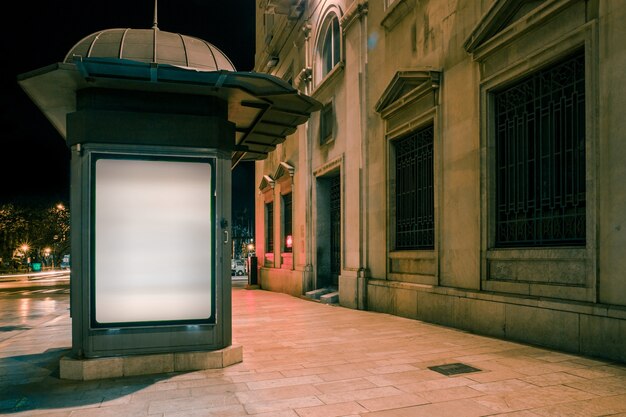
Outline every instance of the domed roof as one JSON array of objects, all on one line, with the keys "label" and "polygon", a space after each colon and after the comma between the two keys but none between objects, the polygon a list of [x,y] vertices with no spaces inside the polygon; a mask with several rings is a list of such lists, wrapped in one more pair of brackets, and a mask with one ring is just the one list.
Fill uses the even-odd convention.
[{"label": "domed roof", "polygon": [[201,39],[185,35],[160,30],[154,27],[150,29],[140,29],[120,28],[108,29],[93,33],[79,41],[66,55],[64,62],[70,63],[76,58],[114,58],[125,59],[148,63],[168,64],[203,71],[216,71],[220,70],[237,71],[228,57],[219,49],[210,43]]}]

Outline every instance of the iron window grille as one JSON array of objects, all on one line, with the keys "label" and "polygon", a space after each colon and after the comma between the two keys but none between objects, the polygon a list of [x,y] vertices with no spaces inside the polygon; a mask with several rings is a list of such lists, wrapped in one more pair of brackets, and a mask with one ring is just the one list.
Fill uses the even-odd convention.
[{"label": "iron window grille", "polygon": [[585,69],[584,51],[579,51],[568,58],[537,72],[494,94],[495,114],[495,137],[496,215],[495,246],[501,247],[584,246],[586,241],[585,150]]},{"label": "iron window grille", "polygon": [[434,249],[434,176],[433,153],[433,140],[434,130],[432,125],[413,132],[394,142],[395,152],[395,246],[396,250],[414,250],[418,249],[429,250]]},{"label": "iron window grille", "polygon": [[273,201],[265,204],[266,210],[266,244],[267,248],[266,252],[273,253],[274,249],[274,243],[273,234],[274,230],[273,223],[274,212]]},{"label": "iron window grille", "polygon": [[288,193],[283,196],[283,229],[284,231],[283,252],[292,252],[292,246],[288,246],[287,239],[291,236],[291,245],[293,244],[292,227],[292,194]]}]

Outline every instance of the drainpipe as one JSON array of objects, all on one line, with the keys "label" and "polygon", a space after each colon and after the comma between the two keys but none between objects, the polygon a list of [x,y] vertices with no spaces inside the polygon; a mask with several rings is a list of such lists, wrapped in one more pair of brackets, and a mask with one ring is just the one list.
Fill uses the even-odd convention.
[{"label": "drainpipe", "polygon": [[[306,198],[305,222],[306,232],[306,248],[304,292],[314,289],[313,252],[313,224],[313,211],[312,207],[313,197],[312,158],[312,136],[308,119],[304,124],[306,145],[304,148],[306,153],[305,155],[306,163],[305,182]],[[310,45],[311,41],[311,25],[306,20],[302,28],[305,39],[305,46],[304,50],[305,64],[300,76],[304,87],[304,93],[309,96],[311,92],[312,71],[311,68],[311,49]]]}]

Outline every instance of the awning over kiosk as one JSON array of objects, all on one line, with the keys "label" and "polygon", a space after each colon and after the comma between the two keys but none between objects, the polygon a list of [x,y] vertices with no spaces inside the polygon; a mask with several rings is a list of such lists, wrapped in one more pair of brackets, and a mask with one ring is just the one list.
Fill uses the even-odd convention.
[{"label": "awning over kiosk", "polygon": [[101,88],[166,93],[179,93],[219,97],[228,102],[228,120],[236,125],[235,149],[232,155],[232,168],[242,160],[261,160],[289,135],[296,131],[297,126],[307,121],[311,113],[321,108],[320,102],[302,94],[281,79],[268,74],[251,72],[217,71],[200,71],[167,64],[147,63],[116,58],[77,58],[73,63],[58,63],[23,74],[18,77],[18,83],[64,138],[67,138],[66,115],[76,111],[76,91],[86,88]]}]

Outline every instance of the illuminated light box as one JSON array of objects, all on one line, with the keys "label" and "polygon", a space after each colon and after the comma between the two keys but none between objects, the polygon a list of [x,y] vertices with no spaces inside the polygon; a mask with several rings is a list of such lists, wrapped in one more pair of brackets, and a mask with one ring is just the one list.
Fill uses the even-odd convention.
[{"label": "illuminated light box", "polygon": [[117,159],[95,158],[94,203],[94,259],[92,319],[95,326],[125,325],[145,325],[166,322],[211,322],[214,318],[213,238],[214,234],[213,167],[210,161]]}]

